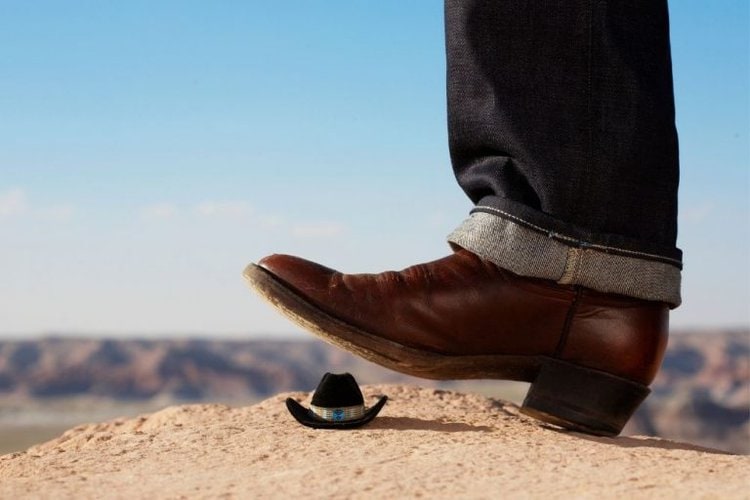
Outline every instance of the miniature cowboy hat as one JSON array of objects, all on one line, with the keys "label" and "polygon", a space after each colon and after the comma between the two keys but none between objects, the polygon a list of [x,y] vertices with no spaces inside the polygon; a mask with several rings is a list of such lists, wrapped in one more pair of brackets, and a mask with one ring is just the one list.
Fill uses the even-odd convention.
[{"label": "miniature cowboy hat", "polygon": [[309,427],[323,429],[348,429],[358,427],[368,423],[376,416],[386,403],[388,396],[382,396],[376,404],[369,409],[365,407],[362,394],[353,376],[349,373],[337,374],[326,373],[321,380],[313,395],[310,408],[305,408],[292,398],[286,400],[287,408],[294,418],[302,424]]}]

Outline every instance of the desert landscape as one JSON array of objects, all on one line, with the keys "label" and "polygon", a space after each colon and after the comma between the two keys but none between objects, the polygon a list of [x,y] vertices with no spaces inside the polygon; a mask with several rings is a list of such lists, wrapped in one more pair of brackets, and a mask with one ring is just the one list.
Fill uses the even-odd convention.
[{"label": "desert landscape", "polygon": [[[40,340],[0,342],[0,454],[16,451],[49,439],[76,425],[160,410],[171,405],[190,403],[221,403],[237,406],[255,403],[283,392],[313,390],[324,371],[353,373],[361,384],[391,383],[472,393],[521,403],[528,385],[519,382],[481,381],[439,382],[413,378],[383,369],[318,341],[137,340],[109,340],[65,338],[49,338]],[[652,387],[653,392],[626,427],[623,435],[645,435],[679,440],[736,453],[750,453],[750,331],[678,332],[672,335],[662,369]]]},{"label": "desert landscape", "polygon": [[[548,498],[746,498],[750,420],[750,353],[748,331],[675,333],[650,399],[639,410],[619,438],[601,438],[565,431],[521,415],[518,408],[528,384],[497,381],[440,382],[409,378],[380,368],[317,341],[115,340],[57,338],[0,342],[0,455],[0,498],[229,498],[299,496],[315,498],[388,498],[397,496],[443,498],[543,497]],[[287,412],[283,401],[289,396],[308,406],[311,392],[324,371],[355,373],[369,404],[382,393],[389,396],[388,404],[374,421],[362,428],[346,431],[315,430],[299,425]]]},{"label": "desert landscape", "polygon": [[287,412],[283,402],[288,395],[308,405],[308,393],[280,394],[255,405],[234,408],[220,404],[173,406],[152,414],[75,427],[54,440],[0,458],[0,498],[278,498],[423,498],[747,498],[746,480],[750,457],[732,455],[698,446],[647,437],[599,438],[560,430],[520,415],[517,405],[479,395],[401,385],[375,385],[362,388],[369,405],[381,394],[389,395],[388,405],[368,426],[352,430],[317,430],[299,425]]}]

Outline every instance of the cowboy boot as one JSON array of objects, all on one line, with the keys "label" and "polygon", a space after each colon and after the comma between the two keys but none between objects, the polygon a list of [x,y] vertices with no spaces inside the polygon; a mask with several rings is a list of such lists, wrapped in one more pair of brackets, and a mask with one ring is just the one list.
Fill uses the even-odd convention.
[{"label": "cowboy boot", "polygon": [[299,325],[335,345],[385,367],[413,376],[434,379],[502,379],[532,382],[522,408],[523,413],[566,428],[598,435],[617,435],[645,396],[662,360],[668,333],[668,304],[597,292],[583,287],[515,275],[461,248],[445,258],[399,271],[376,274],[345,274],[297,257],[274,254],[246,267],[244,276],[260,295]]}]

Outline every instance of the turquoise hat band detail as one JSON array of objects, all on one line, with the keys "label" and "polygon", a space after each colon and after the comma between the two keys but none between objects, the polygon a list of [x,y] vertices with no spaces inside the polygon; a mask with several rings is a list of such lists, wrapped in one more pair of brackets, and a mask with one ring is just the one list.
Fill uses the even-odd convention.
[{"label": "turquoise hat band detail", "polygon": [[314,405],[310,405],[310,411],[323,420],[335,422],[338,421],[346,421],[358,419],[364,416],[365,412],[365,406],[361,405],[333,408],[319,407]]}]

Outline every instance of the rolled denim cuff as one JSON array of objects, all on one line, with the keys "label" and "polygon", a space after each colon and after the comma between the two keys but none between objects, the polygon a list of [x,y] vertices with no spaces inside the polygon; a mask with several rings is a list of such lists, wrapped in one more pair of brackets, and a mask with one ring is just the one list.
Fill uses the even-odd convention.
[{"label": "rolled denim cuff", "polygon": [[518,275],[553,280],[560,284],[579,285],[601,292],[618,294],[646,300],[666,302],[673,308],[681,304],[680,286],[681,272],[679,267],[660,260],[658,256],[578,242],[574,245],[567,245],[559,235],[529,228],[508,218],[483,212],[475,212],[448,236],[448,241]]}]

